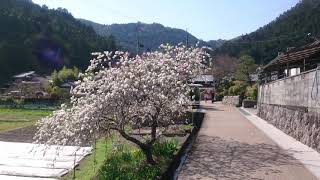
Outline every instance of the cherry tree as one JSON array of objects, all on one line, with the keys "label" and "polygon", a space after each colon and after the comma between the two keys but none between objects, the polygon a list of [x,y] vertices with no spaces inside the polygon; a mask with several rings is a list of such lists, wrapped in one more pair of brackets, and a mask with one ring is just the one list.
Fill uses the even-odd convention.
[{"label": "cherry tree", "polygon": [[[81,80],[77,81],[75,87],[71,91],[72,96],[70,105],[62,105],[60,110],[56,111],[50,116],[39,121],[39,126],[38,131],[35,137],[38,143],[43,142],[47,144],[57,144],[64,145],[72,143],[79,145],[102,134],[115,130],[125,139],[134,143],[141,148],[149,164],[155,164],[152,154],[152,147],[161,134],[160,127],[165,127],[169,125],[174,124],[178,116],[185,112],[190,99],[189,95],[190,89],[187,84],[204,69],[203,60],[209,56],[200,48],[189,48],[182,46],[176,46],[162,45],[158,51],[149,53],[145,53],[140,56],[130,57],[128,53],[120,52],[114,52],[92,53],[95,57],[84,74],[81,74]],[[145,139],[136,137],[131,135],[126,131],[127,127],[135,129],[142,128],[147,128],[150,130],[149,137]]]}]

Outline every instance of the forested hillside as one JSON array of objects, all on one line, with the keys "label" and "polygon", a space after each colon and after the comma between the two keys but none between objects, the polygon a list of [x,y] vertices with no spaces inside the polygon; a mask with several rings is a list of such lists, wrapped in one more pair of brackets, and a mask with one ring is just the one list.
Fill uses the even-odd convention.
[{"label": "forested hillside", "polygon": [[278,52],[284,52],[289,47],[297,47],[314,40],[314,38],[320,35],[320,0],[303,0],[294,7],[280,16],[274,21],[252,33],[245,35],[229,41],[216,50],[216,54],[226,54],[239,57],[241,53],[246,53],[254,57],[256,63],[263,63],[265,64],[277,56]]},{"label": "forested hillside", "polygon": [[154,50],[158,48],[162,44],[168,43],[174,45],[181,43],[185,43],[188,41],[189,45],[196,45],[197,41],[202,45],[207,45],[207,43],[203,41],[198,39],[194,36],[187,32],[183,30],[174,28],[166,27],[160,24],[156,23],[151,24],[139,23],[120,24],[104,25],[81,19],[83,23],[93,27],[97,33],[103,36],[108,36],[112,35],[115,37],[116,41],[124,50],[128,50],[135,53],[137,52],[137,46],[139,40],[139,53],[150,50]]},{"label": "forested hillside", "polygon": [[39,73],[49,73],[54,69],[58,69],[64,65],[71,66],[76,66],[80,68],[87,66],[91,57],[90,53],[93,51],[111,50],[116,48],[115,43],[112,38],[107,37],[103,38],[96,34],[92,28],[84,25],[73,17],[66,9],[49,10],[46,6],[41,7],[28,0],[0,0],[0,22],[1,26],[0,31],[0,84],[8,80],[14,74],[23,72],[29,70],[35,70]]},{"label": "forested hillside", "polygon": [[320,35],[320,0],[304,0],[300,2],[294,7],[280,16],[274,21],[252,33],[241,36],[229,41],[220,40],[204,42],[198,39],[186,31],[179,29],[166,27],[160,24],[155,23],[151,24],[139,23],[104,25],[85,20],[77,20],[65,9],[59,8],[55,10],[49,9],[45,6],[41,7],[33,3],[29,0],[0,0],[0,84],[8,80],[12,75],[29,70],[34,70],[40,73],[49,73],[54,69],[58,69],[64,65],[82,68],[86,67],[92,51],[112,50],[116,49],[116,41],[122,49],[136,53],[138,48],[140,53],[158,48],[160,44],[167,43],[175,45],[179,43],[189,43],[189,45],[194,45],[198,42],[202,45],[209,45],[213,48],[216,55],[227,55],[239,58],[241,54],[249,54],[255,59],[256,63],[260,63],[265,64],[277,56],[278,52],[283,52],[289,47],[296,47],[312,41]]}]

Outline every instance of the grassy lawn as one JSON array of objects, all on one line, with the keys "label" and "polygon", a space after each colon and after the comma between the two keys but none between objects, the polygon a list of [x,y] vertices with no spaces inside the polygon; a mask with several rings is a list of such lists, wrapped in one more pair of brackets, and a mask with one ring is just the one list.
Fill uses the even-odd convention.
[{"label": "grassy lawn", "polygon": [[48,115],[53,111],[47,110],[38,110],[20,109],[0,109],[0,120],[3,120],[7,121],[12,120],[23,121],[31,121],[38,120],[43,117]]},{"label": "grassy lawn", "polygon": [[0,109],[0,132],[12,130],[16,129],[33,125],[37,120],[50,114],[52,112],[48,110],[37,110],[17,109]]},{"label": "grassy lawn", "polygon": [[32,125],[37,121],[2,121],[1,119],[0,124],[0,132],[2,132],[16,129],[24,127],[27,127]]}]

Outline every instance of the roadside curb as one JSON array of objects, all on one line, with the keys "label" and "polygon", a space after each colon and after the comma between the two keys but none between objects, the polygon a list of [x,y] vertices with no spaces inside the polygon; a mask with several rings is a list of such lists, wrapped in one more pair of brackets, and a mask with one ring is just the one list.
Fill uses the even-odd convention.
[{"label": "roadside curb", "polygon": [[195,118],[197,122],[193,122],[195,126],[195,127],[192,131],[188,136],[186,140],[183,144],[177,155],[174,157],[172,162],[165,173],[162,175],[161,179],[166,180],[174,180],[178,179],[178,177],[188,157],[189,153],[190,152],[200,130],[204,119],[205,114],[205,110],[204,110],[200,108],[195,111],[194,112],[196,116]]},{"label": "roadside curb", "polygon": [[266,121],[248,111],[245,108],[241,107],[236,109],[241,113],[241,115],[245,117],[248,120],[256,127],[263,132],[273,141],[280,147],[285,150],[285,151],[296,159],[310,171],[313,175],[319,179],[320,179],[320,153],[309,147],[303,144],[292,137],[286,134],[285,133]]}]

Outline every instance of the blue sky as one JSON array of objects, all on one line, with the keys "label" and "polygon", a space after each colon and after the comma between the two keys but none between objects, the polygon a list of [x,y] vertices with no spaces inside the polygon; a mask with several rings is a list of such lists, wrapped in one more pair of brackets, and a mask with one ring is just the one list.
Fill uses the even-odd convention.
[{"label": "blue sky", "polygon": [[67,9],[77,18],[83,18],[103,24],[124,23],[135,22],[139,21],[147,23],[151,23],[155,22],[160,23],[166,26],[184,29],[188,29],[188,31],[197,37],[204,40],[229,39],[251,32],[268,23],[273,20],[281,14],[295,5],[300,0],[33,0],[33,2],[41,5],[45,4],[50,8],[55,8],[62,7]]}]

